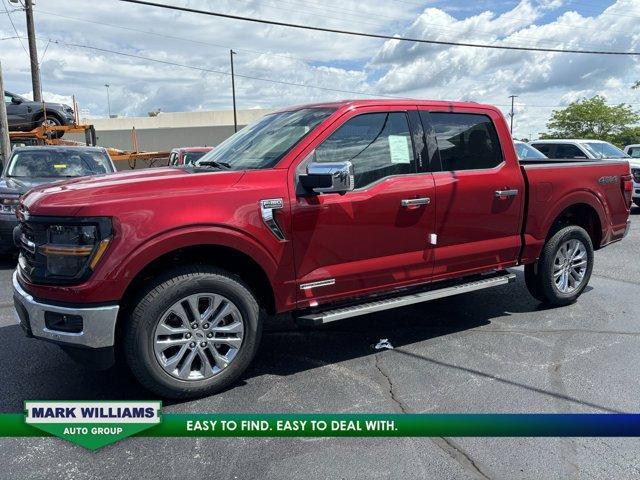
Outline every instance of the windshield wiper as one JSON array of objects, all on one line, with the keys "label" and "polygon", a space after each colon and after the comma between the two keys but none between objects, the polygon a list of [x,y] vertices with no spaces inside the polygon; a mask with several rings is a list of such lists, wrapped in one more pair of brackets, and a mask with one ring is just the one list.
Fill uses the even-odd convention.
[{"label": "windshield wiper", "polygon": [[212,167],[226,170],[231,169],[231,167],[229,163],[212,160],[206,160],[197,163],[197,166],[212,166]]}]

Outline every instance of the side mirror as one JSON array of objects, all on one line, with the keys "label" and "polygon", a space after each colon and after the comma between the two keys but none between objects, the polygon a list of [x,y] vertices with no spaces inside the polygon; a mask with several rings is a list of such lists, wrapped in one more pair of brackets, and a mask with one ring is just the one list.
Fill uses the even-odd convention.
[{"label": "side mirror", "polygon": [[15,97],[12,97],[11,103],[15,105],[18,105],[22,103],[23,102],[19,99]]},{"label": "side mirror", "polygon": [[301,184],[305,190],[316,193],[338,193],[343,194],[354,189],[354,170],[351,162],[346,161],[344,162],[318,163],[313,162],[308,164],[307,169],[307,174],[299,176]]}]

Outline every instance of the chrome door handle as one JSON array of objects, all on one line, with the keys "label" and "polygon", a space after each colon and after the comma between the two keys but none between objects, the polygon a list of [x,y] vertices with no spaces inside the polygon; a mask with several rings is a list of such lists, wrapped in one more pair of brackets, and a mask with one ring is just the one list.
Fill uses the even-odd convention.
[{"label": "chrome door handle", "polygon": [[430,202],[430,198],[428,197],[421,197],[423,198],[406,199],[402,199],[401,202],[401,206],[403,207],[407,207],[424,205],[428,205]]},{"label": "chrome door handle", "polygon": [[495,193],[495,198],[513,197],[518,195],[518,189],[510,189],[506,190],[496,190]]}]

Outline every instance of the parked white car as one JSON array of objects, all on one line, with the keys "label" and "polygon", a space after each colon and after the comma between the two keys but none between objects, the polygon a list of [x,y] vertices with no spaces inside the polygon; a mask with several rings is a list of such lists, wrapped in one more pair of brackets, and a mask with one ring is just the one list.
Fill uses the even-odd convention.
[{"label": "parked white car", "polygon": [[549,139],[547,140],[537,140],[529,142],[529,144],[550,158],[594,160],[619,159],[623,158],[628,160],[630,164],[634,182],[633,197],[633,202],[640,207],[640,145],[630,145],[626,147],[624,151],[608,142],[600,140],[582,139]]},{"label": "parked white car", "polygon": [[631,167],[631,171],[633,176],[634,186],[633,199],[635,204],[640,207],[640,144],[625,145],[624,152],[631,157],[629,160]]}]

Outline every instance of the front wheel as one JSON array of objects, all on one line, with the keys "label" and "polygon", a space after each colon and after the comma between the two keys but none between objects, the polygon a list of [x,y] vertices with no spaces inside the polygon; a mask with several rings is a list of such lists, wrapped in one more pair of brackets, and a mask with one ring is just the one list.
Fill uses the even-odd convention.
[{"label": "front wheel", "polygon": [[258,305],[254,295],[238,278],[220,269],[194,266],[173,270],[155,281],[138,300],[130,314],[125,327],[125,353],[127,362],[137,379],[150,390],[163,397],[181,399],[204,396],[220,391],[235,381],[246,369],[254,357],[261,337],[261,328]]},{"label": "front wheel", "polygon": [[525,280],[530,293],[537,299],[545,303],[556,306],[566,305],[572,303],[582,294],[588,283],[593,269],[594,255],[593,247],[590,237],[584,229],[575,225],[571,225],[561,229],[548,239],[537,262],[525,266]]}]

